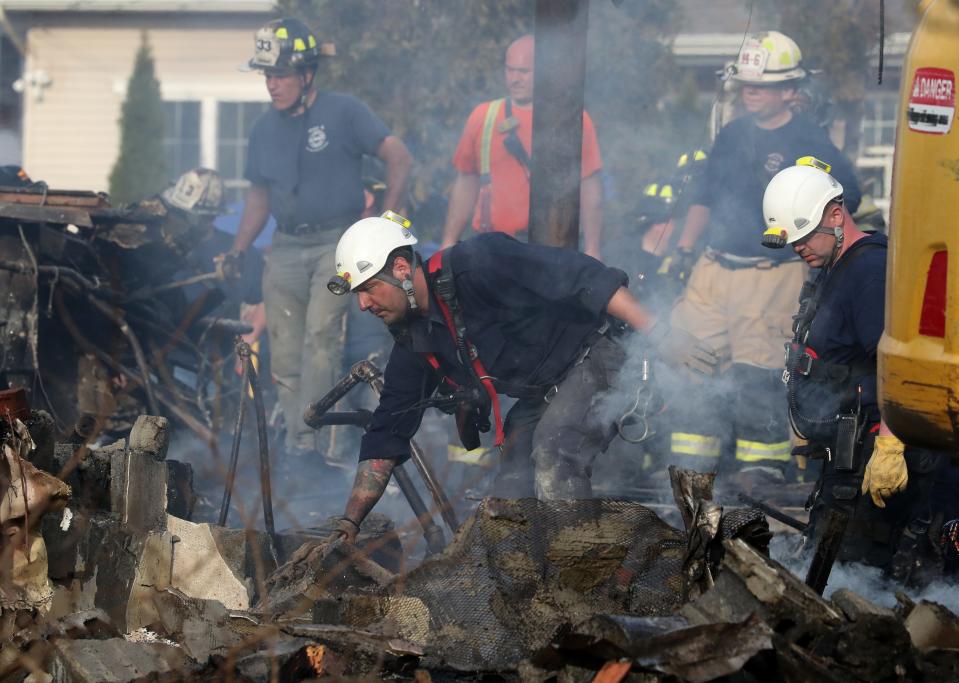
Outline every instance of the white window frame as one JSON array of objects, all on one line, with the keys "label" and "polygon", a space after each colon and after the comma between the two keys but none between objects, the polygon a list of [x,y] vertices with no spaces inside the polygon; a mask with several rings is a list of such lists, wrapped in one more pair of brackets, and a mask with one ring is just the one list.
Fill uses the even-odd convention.
[{"label": "white window frame", "polygon": [[[239,87],[234,84],[182,82],[161,82],[161,95],[164,101],[195,101],[200,103],[200,166],[217,169],[218,121],[218,107],[221,102],[259,102],[268,103],[270,99],[262,78],[251,77],[250,85]],[[229,189],[244,188],[248,186],[248,182],[229,179],[224,183]],[[113,89],[117,94],[125,95],[127,82],[122,80],[115,80]]]}]

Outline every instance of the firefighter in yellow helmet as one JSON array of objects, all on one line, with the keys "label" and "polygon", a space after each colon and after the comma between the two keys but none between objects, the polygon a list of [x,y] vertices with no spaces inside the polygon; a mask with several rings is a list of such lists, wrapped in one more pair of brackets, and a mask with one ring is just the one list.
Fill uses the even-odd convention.
[{"label": "firefighter in yellow helmet", "polygon": [[334,384],[341,372],[342,345],[341,330],[346,308],[342,298],[330,297],[325,286],[339,236],[360,217],[365,207],[364,188],[361,170],[364,157],[378,157],[386,167],[387,186],[384,192],[384,208],[402,210],[412,159],[404,144],[366,104],[350,95],[318,89],[316,81],[317,65],[327,53],[307,25],[293,18],[272,20],[255,33],[253,57],[244,68],[262,72],[272,106],[255,124],[250,135],[244,177],[250,183],[232,252],[241,253],[248,249],[272,215],[277,223],[263,281],[263,293],[279,401],[286,423],[285,455],[279,465],[290,464],[289,472],[325,460],[332,465],[327,442],[316,444],[314,434],[300,418],[310,398]]},{"label": "firefighter in yellow helmet", "polygon": [[726,372],[716,380],[684,394],[695,399],[684,403],[684,410],[674,416],[670,448],[673,458],[701,470],[752,471],[746,480],[782,481],[791,457],[785,393],[780,381],[783,346],[790,333],[791,317],[807,268],[793,251],[769,252],[755,238],[763,223],[762,198],[766,185],[777,172],[809,154],[828,163],[845,189],[846,206],[855,211],[860,194],[853,170],[822,128],[789,107],[799,82],[807,76],[798,45],[788,37],[774,30],[753,35],[742,46],[731,76],[746,114],[726,124],[715,140],[701,182],[697,183],[677,246],[676,263],[694,263],[690,272],[673,271],[688,284],[672,315],[673,329],[682,329],[727,355]]}]

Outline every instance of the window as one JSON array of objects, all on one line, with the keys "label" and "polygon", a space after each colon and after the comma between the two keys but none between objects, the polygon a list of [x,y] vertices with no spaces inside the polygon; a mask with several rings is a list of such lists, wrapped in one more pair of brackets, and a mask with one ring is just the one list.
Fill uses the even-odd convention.
[{"label": "window", "polygon": [[893,146],[895,139],[895,133],[898,110],[898,98],[893,94],[884,94],[879,96],[867,98],[864,102],[864,108],[862,124],[862,146],[865,148],[877,146]]},{"label": "window", "polygon": [[217,125],[216,168],[224,179],[227,203],[239,202],[248,183],[243,179],[246,160],[246,153],[249,134],[256,121],[269,107],[269,102],[220,102],[218,106]]},{"label": "window", "polygon": [[200,165],[201,157],[200,128],[200,101],[169,101],[164,103],[165,124],[163,144],[168,175],[172,180],[185,172]]},{"label": "window", "polygon": [[243,179],[249,134],[257,120],[270,106],[268,102],[252,101],[223,101],[210,98],[201,100],[171,100],[164,102],[165,132],[163,143],[168,175],[172,180],[190,169],[202,166],[216,169],[223,177],[226,193],[226,203],[239,202],[248,183]]}]

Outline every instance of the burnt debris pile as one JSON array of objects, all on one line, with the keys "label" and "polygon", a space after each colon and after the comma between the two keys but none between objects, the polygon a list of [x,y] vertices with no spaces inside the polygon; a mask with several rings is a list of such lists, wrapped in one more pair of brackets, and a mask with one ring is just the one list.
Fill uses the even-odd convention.
[{"label": "burnt debris pile", "polygon": [[54,418],[59,430],[93,442],[105,435],[114,438],[128,431],[139,413],[168,414],[206,444],[212,443],[225,415],[234,414],[238,388],[223,386],[224,371],[232,371],[233,337],[253,329],[241,322],[230,297],[236,272],[197,257],[198,245],[213,244],[213,223],[169,207],[158,197],[115,208],[103,193],[51,190],[40,183],[20,188],[0,187],[0,288],[5,293],[0,309],[0,373],[9,387],[24,387],[36,392],[35,404],[42,405]]},{"label": "burnt debris pile", "polygon": [[189,680],[280,681],[361,676],[402,680],[645,681],[780,680],[795,681],[954,680],[959,672],[959,618],[938,604],[900,597],[896,608],[881,607],[844,588],[825,600],[767,554],[770,535],[763,515],[751,508],[723,509],[711,500],[712,476],[672,470],[673,490],[686,530],[674,529],[647,507],[632,502],[599,500],[561,502],[485,499],[442,552],[409,569],[400,533],[386,516],[370,515],[354,547],[330,538],[334,523],[270,537],[263,531],[194,523],[170,511],[192,496],[189,481],[167,457],[169,424],[164,418],[140,416],[125,439],[97,448],[55,441],[51,417],[26,406],[21,391],[3,395],[2,540],[0,599],[0,681],[94,681]]}]

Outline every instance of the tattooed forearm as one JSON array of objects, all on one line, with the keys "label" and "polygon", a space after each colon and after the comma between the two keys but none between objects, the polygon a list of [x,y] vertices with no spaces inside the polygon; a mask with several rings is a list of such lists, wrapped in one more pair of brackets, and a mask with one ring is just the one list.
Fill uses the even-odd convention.
[{"label": "tattooed forearm", "polygon": [[395,464],[393,460],[384,459],[362,460],[358,466],[355,479],[345,512],[345,516],[357,523],[361,522],[373,508],[383,494],[392,474]]}]

